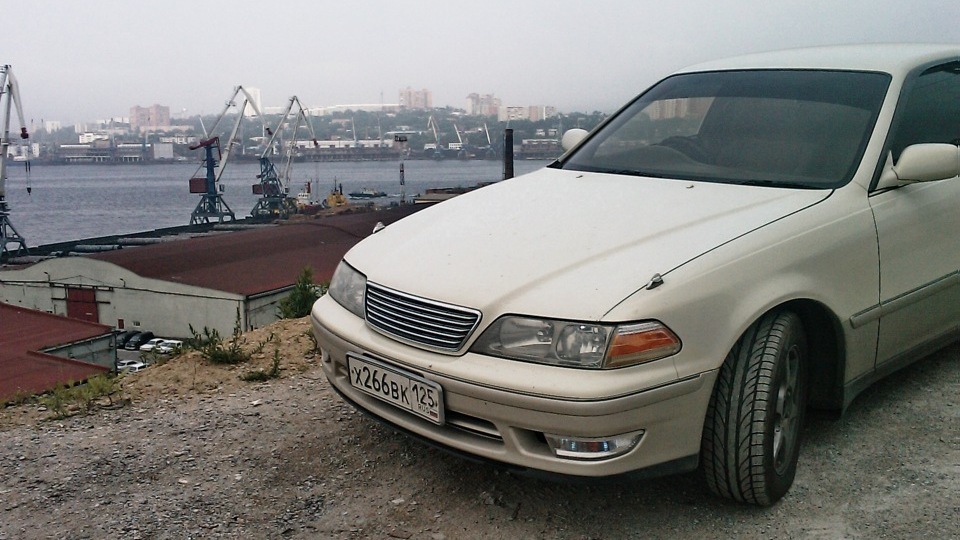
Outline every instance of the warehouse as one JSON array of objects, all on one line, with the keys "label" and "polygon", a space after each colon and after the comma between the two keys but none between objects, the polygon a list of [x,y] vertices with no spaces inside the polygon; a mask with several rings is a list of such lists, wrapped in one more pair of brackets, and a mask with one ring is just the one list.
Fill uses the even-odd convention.
[{"label": "warehouse", "polygon": [[349,248],[372,231],[377,222],[388,224],[422,208],[410,205],[380,211],[339,215],[321,219],[283,222],[278,225],[109,251],[86,256],[53,257],[26,266],[10,266],[0,269],[0,302],[102,324],[117,329],[148,330],[166,337],[190,337],[190,330],[215,329],[223,335],[231,335],[237,323],[246,331],[277,320],[277,305],[291,290],[300,272],[306,267],[311,268],[316,283],[328,281],[339,261]]},{"label": "warehouse", "polygon": [[0,403],[22,396],[48,391],[61,384],[85,380],[90,377],[113,369],[115,363],[114,334],[109,326],[55,316],[48,313],[7,305],[0,303]]}]

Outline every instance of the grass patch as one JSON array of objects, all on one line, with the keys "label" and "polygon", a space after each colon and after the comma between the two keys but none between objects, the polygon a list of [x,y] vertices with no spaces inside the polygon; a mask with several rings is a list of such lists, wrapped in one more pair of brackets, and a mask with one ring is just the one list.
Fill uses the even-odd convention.
[{"label": "grass patch", "polygon": [[277,378],[280,376],[280,362],[279,349],[275,349],[273,358],[272,367],[268,370],[254,370],[246,372],[240,375],[241,380],[249,382],[261,382]]},{"label": "grass patch", "polygon": [[4,408],[8,407],[12,407],[24,404],[34,400],[35,396],[33,394],[26,392],[22,390],[17,390],[3,405]]},{"label": "grass patch", "polygon": [[39,398],[39,403],[53,413],[55,419],[62,419],[77,413],[88,413],[94,410],[106,400],[104,405],[111,406],[117,404],[115,398],[119,397],[121,390],[116,377],[112,374],[102,374],[89,378],[85,383],[75,384],[71,381],[59,386]]}]

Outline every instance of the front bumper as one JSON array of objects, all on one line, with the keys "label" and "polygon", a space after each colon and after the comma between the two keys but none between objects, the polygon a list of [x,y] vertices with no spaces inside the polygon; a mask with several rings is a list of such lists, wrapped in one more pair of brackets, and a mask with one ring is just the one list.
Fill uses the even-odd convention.
[{"label": "front bumper", "polygon": [[[325,375],[337,391],[357,407],[403,430],[455,451],[521,468],[568,476],[599,477],[619,475],[672,463],[695,464],[706,410],[716,376],[716,370],[616,397],[568,398],[519,392],[443,373],[440,363],[423,362],[419,366],[409,361],[416,349],[387,339],[367,328],[365,324],[330,299],[316,304],[311,318],[314,332],[322,352],[322,365]],[[439,384],[443,389],[446,419],[443,425],[437,425],[358,390],[350,385],[346,357],[348,352],[395,365]],[[544,433],[586,437],[603,437],[640,430],[644,433],[638,444],[628,452],[608,459],[582,460],[557,458],[547,442]],[[470,362],[469,355],[452,361]],[[583,372],[570,370],[572,378]]]}]

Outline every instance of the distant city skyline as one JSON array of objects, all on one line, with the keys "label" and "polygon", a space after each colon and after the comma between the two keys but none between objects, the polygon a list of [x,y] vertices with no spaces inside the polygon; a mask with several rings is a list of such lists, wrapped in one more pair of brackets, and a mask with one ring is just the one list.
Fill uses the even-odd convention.
[{"label": "distant city skyline", "polygon": [[[184,111],[174,112],[168,105],[156,103],[149,106],[135,105],[129,108],[129,114],[111,116],[106,118],[88,119],[68,124],[58,120],[44,120],[42,125],[35,125],[34,129],[43,129],[48,132],[59,130],[65,125],[73,125],[78,132],[97,130],[93,126],[107,126],[118,123],[128,124],[133,132],[176,126],[174,121],[195,117],[199,114],[189,114]],[[550,105],[541,104],[517,105],[504,105],[502,100],[493,94],[480,95],[475,92],[465,97],[463,106],[447,106],[473,116],[496,116],[499,121],[516,120],[520,119],[537,121],[557,115],[558,109]],[[309,115],[319,116],[351,110],[373,112],[380,110],[391,112],[404,109],[417,110],[433,110],[432,92],[427,88],[416,90],[407,87],[398,91],[397,102],[343,104],[322,106],[305,106]],[[282,114],[288,105],[264,105],[259,88],[243,87],[255,102],[255,106],[247,105],[245,114],[250,115],[256,110],[266,115]],[[239,97],[233,100],[238,107],[243,98]]]},{"label": "distant city skyline", "polygon": [[667,3],[644,0],[599,0],[586,4],[546,0],[504,1],[423,0],[415,3],[336,2],[328,0],[279,0],[268,5],[247,0],[168,0],[160,4],[107,0],[92,3],[32,0],[5,9],[1,64],[11,64],[19,80],[25,114],[34,126],[51,119],[65,125],[126,114],[130,106],[168,105],[172,116],[218,114],[230,92],[237,84],[261,89],[265,106],[280,105],[294,94],[311,107],[394,101],[397,89],[430,89],[434,106],[463,108],[470,93],[497,95],[505,106],[550,105],[562,112],[613,111],[660,78],[680,68],[715,58],[768,50],[839,43],[902,42],[960,42],[960,3],[917,0],[904,12],[903,3],[890,0],[790,0],[774,3],[758,0],[723,3],[694,0]]}]

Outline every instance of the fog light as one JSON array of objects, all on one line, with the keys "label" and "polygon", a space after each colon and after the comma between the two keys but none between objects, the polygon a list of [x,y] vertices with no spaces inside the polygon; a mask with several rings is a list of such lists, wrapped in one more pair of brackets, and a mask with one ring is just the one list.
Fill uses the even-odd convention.
[{"label": "fog light", "polygon": [[564,435],[544,434],[549,445],[557,457],[561,458],[583,460],[595,460],[612,458],[626,453],[638,444],[645,431],[641,430],[636,432],[597,438],[568,436]]}]

